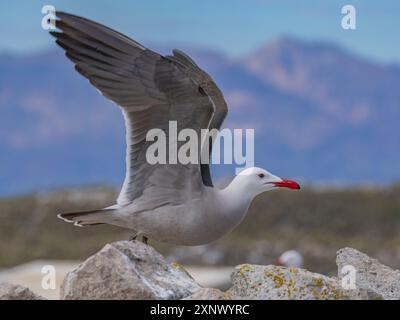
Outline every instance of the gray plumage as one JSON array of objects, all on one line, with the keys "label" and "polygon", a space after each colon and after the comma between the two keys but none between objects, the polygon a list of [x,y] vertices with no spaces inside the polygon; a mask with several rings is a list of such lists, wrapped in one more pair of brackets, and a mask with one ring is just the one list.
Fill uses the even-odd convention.
[{"label": "gray plumage", "polygon": [[[105,96],[121,107],[125,119],[127,151],[126,156],[126,177],[116,204],[123,206],[141,196],[146,189],[156,187],[157,180],[150,178],[154,175],[161,175],[172,170],[176,171],[182,180],[182,172],[188,178],[187,182],[197,181],[192,176],[201,174],[199,165],[186,165],[183,170],[179,164],[174,167],[148,164],[145,158],[145,151],[150,143],[145,141],[146,133],[153,128],[159,128],[167,132],[169,120],[177,120],[178,129],[191,128],[200,134],[200,129],[213,128],[219,129],[227,113],[227,107],[221,92],[210,77],[196,65],[192,59],[179,50],[173,50],[173,55],[165,57],[146,48],[137,42],[109,28],[84,18],[57,11],[56,28],[63,32],[51,32],[60,46],[65,49],[66,56],[75,63],[76,70],[84,76]],[[183,186],[172,179],[168,187],[174,186],[178,191]],[[194,188],[201,188],[197,184]]]},{"label": "gray plumage", "polygon": [[[152,51],[135,41],[109,28],[84,18],[57,11],[56,26],[58,30],[51,32],[57,42],[65,51],[66,56],[75,64],[75,69],[90,81],[103,95],[117,104],[121,109],[125,120],[126,132],[126,173],[122,188],[115,205],[102,209],[83,212],[62,214],[58,217],[81,226],[105,223],[128,228],[156,240],[187,245],[203,244],[219,238],[233,229],[244,217],[252,199],[256,194],[272,189],[278,185],[293,188],[298,184],[290,184],[260,168],[249,168],[235,178],[229,186],[222,190],[213,188],[208,163],[200,163],[201,154],[210,151],[212,146],[198,140],[200,147],[197,163],[184,164],[150,164],[146,158],[146,151],[153,141],[146,141],[146,135],[150,129],[159,128],[168,134],[169,121],[177,121],[177,131],[188,128],[194,130],[200,138],[201,129],[219,129],[227,114],[227,106],[221,92],[209,75],[199,68],[191,58],[181,51],[174,49],[171,55],[164,56]],[[184,142],[175,141],[178,149]],[[173,139],[167,135],[167,141]]]}]

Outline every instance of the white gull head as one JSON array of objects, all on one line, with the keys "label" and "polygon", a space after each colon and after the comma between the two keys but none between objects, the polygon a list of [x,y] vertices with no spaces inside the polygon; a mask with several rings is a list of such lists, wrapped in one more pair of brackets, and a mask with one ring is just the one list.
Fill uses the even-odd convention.
[{"label": "white gull head", "polygon": [[298,251],[294,250],[289,250],[285,252],[282,255],[277,258],[276,263],[278,265],[289,267],[302,268],[303,266],[303,258],[302,256]]},{"label": "white gull head", "polygon": [[[217,197],[216,201],[210,201],[210,206],[209,210],[214,212],[218,220],[223,216],[226,229],[225,233],[227,233],[235,228],[243,219],[246,215],[249,207],[253,199],[258,195],[267,191],[285,188],[298,190],[300,187],[298,183],[292,180],[281,178],[261,168],[253,167],[244,170],[238,174],[226,188],[216,193]],[[216,207],[218,208],[213,210],[212,207]],[[217,219],[215,223],[219,224]]]},{"label": "white gull head", "polygon": [[233,179],[231,183],[228,187],[230,189],[240,189],[240,191],[249,195],[251,199],[260,194],[264,192],[276,189],[283,188],[295,189],[297,190],[301,188],[298,183],[292,180],[286,179],[281,178],[271,173],[264,169],[256,167],[252,167],[246,169],[242,171]]}]

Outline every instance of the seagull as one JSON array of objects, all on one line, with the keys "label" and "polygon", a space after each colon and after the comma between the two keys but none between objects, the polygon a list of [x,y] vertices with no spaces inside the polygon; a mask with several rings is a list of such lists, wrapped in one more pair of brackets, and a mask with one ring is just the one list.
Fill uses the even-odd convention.
[{"label": "seagull", "polygon": [[275,264],[281,266],[298,268],[302,268],[303,266],[303,256],[298,251],[294,250],[288,250],[281,254],[276,260]]},{"label": "seagull", "polygon": [[[245,169],[237,175],[228,186],[222,189],[214,187],[208,163],[200,160],[196,163],[182,164],[150,164],[146,159],[146,151],[152,142],[146,140],[146,133],[153,128],[167,129],[170,120],[176,121],[178,129],[190,128],[199,133],[201,129],[220,129],[228,110],[223,94],[209,75],[204,71],[184,52],[174,49],[171,55],[164,56],[145,47],[136,41],[103,25],[81,17],[56,11],[56,29],[50,32],[56,39],[56,43],[64,49],[66,55],[75,65],[75,69],[89,81],[104,96],[119,106],[123,114],[126,130],[126,175],[119,195],[114,205],[97,210],[59,214],[59,218],[79,226],[109,224],[133,230],[136,235],[141,235],[145,243],[148,239],[180,245],[202,245],[216,240],[232,231],[243,220],[254,197],[260,193],[279,188],[300,189],[299,184],[292,180],[280,178],[263,169],[255,167]],[[207,147],[212,151],[212,143]]]}]

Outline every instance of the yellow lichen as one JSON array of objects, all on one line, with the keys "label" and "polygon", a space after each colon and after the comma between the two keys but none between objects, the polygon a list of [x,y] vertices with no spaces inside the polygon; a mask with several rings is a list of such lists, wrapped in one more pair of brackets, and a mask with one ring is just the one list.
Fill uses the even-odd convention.
[{"label": "yellow lichen", "polygon": [[224,292],[223,295],[223,300],[233,300],[232,294],[228,292]]},{"label": "yellow lichen", "polygon": [[244,264],[240,266],[240,272],[242,273],[246,273],[251,271],[251,266],[248,264]]},{"label": "yellow lichen", "polygon": [[348,299],[348,296],[346,295],[341,291],[336,290],[335,288],[331,288],[332,293],[333,295],[333,299],[338,300],[343,300]]},{"label": "yellow lichen", "polygon": [[275,284],[275,288],[279,288],[283,286],[285,282],[285,281],[281,276],[277,275],[276,274],[273,278],[273,280]]},{"label": "yellow lichen", "polygon": [[319,287],[317,288],[322,288],[324,284],[323,280],[319,278],[317,279],[315,279],[314,282],[315,286]]},{"label": "yellow lichen", "polygon": [[183,269],[182,265],[177,262],[172,262],[171,265],[172,268],[177,269]]}]

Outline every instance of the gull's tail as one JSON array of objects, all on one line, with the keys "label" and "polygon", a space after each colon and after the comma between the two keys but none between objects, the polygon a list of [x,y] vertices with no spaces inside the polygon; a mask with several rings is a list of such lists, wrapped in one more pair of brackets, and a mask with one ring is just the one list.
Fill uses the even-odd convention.
[{"label": "gull's tail", "polygon": [[75,226],[81,226],[79,227],[85,226],[103,224],[111,224],[112,218],[112,213],[117,210],[113,209],[104,208],[106,209],[101,209],[86,211],[67,213],[58,214],[58,218],[70,223],[74,223]]}]

